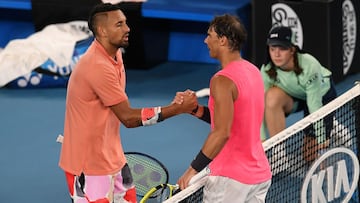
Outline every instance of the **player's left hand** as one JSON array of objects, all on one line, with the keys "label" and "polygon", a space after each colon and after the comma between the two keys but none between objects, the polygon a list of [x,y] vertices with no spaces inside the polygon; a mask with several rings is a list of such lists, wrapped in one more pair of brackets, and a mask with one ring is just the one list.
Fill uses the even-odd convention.
[{"label": "player's left hand", "polygon": [[193,176],[195,176],[198,172],[190,166],[185,172],[179,179],[177,182],[177,183],[179,186],[181,190],[185,189],[187,186],[188,188],[189,182]]}]

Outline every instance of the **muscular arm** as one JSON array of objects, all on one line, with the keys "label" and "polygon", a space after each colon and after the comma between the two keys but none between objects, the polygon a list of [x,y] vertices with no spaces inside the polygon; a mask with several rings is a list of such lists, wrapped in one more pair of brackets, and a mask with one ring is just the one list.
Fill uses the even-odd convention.
[{"label": "muscular arm", "polygon": [[186,188],[191,178],[204,167],[204,162],[210,161],[216,157],[216,156],[221,150],[229,138],[233,119],[234,108],[233,107],[234,101],[237,97],[238,93],[235,84],[229,79],[223,76],[216,76],[212,79],[210,88],[211,90],[211,94],[215,101],[213,123],[214,121],[214,127],[208,136],[201,150],[196,159],[192,162],[190,167],[186,171],[180,178],[177,183],[178,183],[181,189]]},{"label": "muscular arm", "polygon": [[[140,108],[131,108],[128,99],[110,107],[117,117],[125,127],[130,128],[132,128],[142,126],[142,112],[141,114],[142,109]],[[180,104],[173,103],[167,106],[161,107],[161,114],[162,120],[169,118],[176,115],[190,111],[196,107],[195,99],[188,99],[188,100],[180,105]]]},{"label": "muscular arm", "polygon": [[229,138],[232,124],[234,109],[233,107],[234,101],[237,97],[237,89],[235,85],[231,80],[226,77],[222,76],[217,76],[213,78],[210,86],[211,94],[214,99],[214,119],[213,117],[214,127],[212,131],[211,131],[202,148],[202,151],[208,158],[213,159],[221,150]]}]

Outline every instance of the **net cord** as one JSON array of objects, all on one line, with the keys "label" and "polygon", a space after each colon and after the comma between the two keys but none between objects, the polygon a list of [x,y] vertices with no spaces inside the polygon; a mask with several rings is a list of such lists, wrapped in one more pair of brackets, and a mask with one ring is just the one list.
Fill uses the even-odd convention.
[{"label": "net cord", "polygon": [[171,198],[163,202],[164,203],[175,203],[180,201],[189,196],[200,188],[203,187],[208,177],[209,176],[206,176],[202,178],[195,183],[186,188],[175,195]]},{"label": "net cord", "polygon": [[360,83],[355,83],[354,87],[351,88],[351,89],[339,96],[335,99],[313,113],[312,113],[304,118],[285,129],[274,136],[263,142],[263,146],[265,151],[266,151],[270,149],[274,146],[282,142],[287,139],[291,136],[296,132],[298,132],[306,127],[310,124],[314,122],[323,118],[330,113],[336,110],[339,106],[343,105],[351,100],[356,97],[360,95]]},{"label": "net cord", "polygon": [[188,187],[181,191],[177,193],[173,197],[166,201],[164,201],[170,203],[172,202],[176,202],[181,200],[189,196],[200,188],[204,185],[207,178],[210,173],[210,171],[209,167],[207,167],[205,168],[190,179],[189,183],[189,187]]}]

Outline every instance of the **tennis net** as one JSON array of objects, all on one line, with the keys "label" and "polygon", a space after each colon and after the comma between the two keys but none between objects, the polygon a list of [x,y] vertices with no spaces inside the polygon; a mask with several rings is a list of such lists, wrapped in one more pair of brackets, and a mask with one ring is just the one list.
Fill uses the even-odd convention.
[{"label": "tennis net", "polygon": [[[325,106],[289,127],[275,136],[264,142],[263,145],[271,166],[273,174],[272,183],[267,195],[266,202],[299,202],[304,203],[311,202],[315,203],[320,202],[360,202],[359,189],[359,160],[360,134],[360,84],[356,84],[355,86]],[[205,177],[164,202],[169,203],[179,202],[182,203],[198,203],[202,202],[203,189],[207,178]],[[331,131],[323,145],[305,145],[305,139],[310,125],[314,131],[323,133],[325,138],[325,126],[331,127]],[[305,146],[309,147],[304,150]]]}]

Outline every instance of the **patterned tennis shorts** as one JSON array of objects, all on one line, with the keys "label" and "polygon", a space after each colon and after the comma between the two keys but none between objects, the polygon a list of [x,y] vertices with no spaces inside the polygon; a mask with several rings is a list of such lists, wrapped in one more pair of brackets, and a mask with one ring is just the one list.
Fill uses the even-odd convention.
[{"label": "patterned tennis shorts", "polygon": [[73,203],[136,203],[136,192],[135,187],[133,183],[133,179],[128,165],[126,164],[121,171],[113,175],[94,176],[81,174],[82,175],[78,176],[65,172],[66,179],[68,187]]}]

